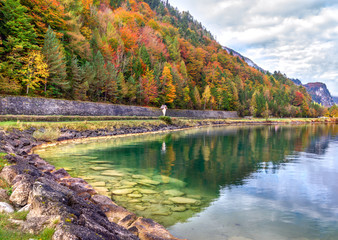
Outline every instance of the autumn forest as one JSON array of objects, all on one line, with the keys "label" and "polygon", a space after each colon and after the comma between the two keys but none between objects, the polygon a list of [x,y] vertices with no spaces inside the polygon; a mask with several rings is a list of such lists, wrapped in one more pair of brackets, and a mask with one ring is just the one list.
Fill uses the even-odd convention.
[{"label": "autumn forest", "polygon": [[283,74],[279,72],[263,72],[251,67],[242,59],[227,52],[202,25],[187,12],[181,12],[167,3],[156,0],[0,0],[0,94],[22,95],[134,105],[151,106],[157,107],[166,104],[171,108],[227,110],[238,111],[240,116],[252,115],[259,117],[266,115],[281,117],[316,117],[323,114],[324,108],[313,102],[304,87],[296,85]]}]

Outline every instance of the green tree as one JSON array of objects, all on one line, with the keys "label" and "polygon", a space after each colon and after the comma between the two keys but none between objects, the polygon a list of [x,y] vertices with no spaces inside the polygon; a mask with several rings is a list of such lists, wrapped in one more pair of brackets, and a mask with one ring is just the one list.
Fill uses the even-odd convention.
[{"label": "green tree", "polygon": [[64,92],[70,88],[70,85],[68,81],[66,81],[67,74],[66,69],[67,71],[65,57],[63,48],[60,42],[57,38],[53,30],[49,27],[45,36],[44,44],[42,50],[44,56],[48,66],[49,76],[47,84],[49,84],[52,91],[52,95],[57,96],[61,96],[63,92]]},{"label": "green tree", "polygon": [[21,75],[20,71],[23,65],[23,58],[27,56],[27,53],[31,50],[37,50],[36,39],[37,35],[29,17],[26,13],[27,12],[27,8],[21,5],[19,0],[1,0],[0,17],[0,32],[2,40],[0,47],[0,55],[5,56],[6,54],[6,59],[2,59],[7,62],[1,64],[1,71],[10,78],[20,79]]},{"label": "green tree", "polygon": [[75,57],[73,57],[71,61],[72,82],[74,97],[74,99],[79,100],[85,100],[86,98],[86,93],[88,90],[88,82],[84,82],[84,72],[83,68],[78,65],[78,59]]}]

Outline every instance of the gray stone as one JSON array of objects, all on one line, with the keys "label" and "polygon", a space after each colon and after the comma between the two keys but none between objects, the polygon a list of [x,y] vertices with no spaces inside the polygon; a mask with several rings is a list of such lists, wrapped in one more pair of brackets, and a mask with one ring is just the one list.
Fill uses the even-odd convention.
[{"label": "gray stone", "polygon": [[4,189],[0,189],[0,202],[4,201],[8,201],[9,199],[9,197],[6,190]]},{"label": "gray stone", "polygon": [[0,202],[0,213],[12,213],[14,212],[14,208],[9,204],[4,202]]}]

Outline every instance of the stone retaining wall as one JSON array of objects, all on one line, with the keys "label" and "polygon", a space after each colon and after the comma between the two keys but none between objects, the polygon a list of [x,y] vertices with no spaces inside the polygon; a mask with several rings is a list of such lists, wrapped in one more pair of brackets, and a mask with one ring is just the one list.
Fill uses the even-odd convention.
[{"label": "stone retaining wall", "polygon": [[[156,117],[162,115],[161,110],[156,108],[133,106],[99,103],[76,101],[63,100],[40,98],[35,98],[16,96],[6,96],[4,97],[0,97],[0,115],[59,115],[72,116],[70,115],[79,116],[147,116]],[[238,118],[237,112],[223,111],[213,111],[191,110],[183,110],[169,109],[167,112],[167,116],[177,117],[198,118],[217,118],[221,119],[228,118]]]}]

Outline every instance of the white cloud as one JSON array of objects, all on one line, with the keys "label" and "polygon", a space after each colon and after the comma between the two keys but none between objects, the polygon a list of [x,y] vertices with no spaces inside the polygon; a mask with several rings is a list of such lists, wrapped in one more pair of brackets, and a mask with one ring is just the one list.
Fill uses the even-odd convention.
[{"label": "white cloud", "polygon": [[279,70],[290,77],[301,79],[305,83],[319,81],[326,83],[332,95],[338,96],[338,0],[277,0],[273,1],[265,0],[191,0],[170,0],[171,4],[182,10],[187,10],[213,33],[221,44],[234,49],[251,59],[263,68],[270,71]]}]

